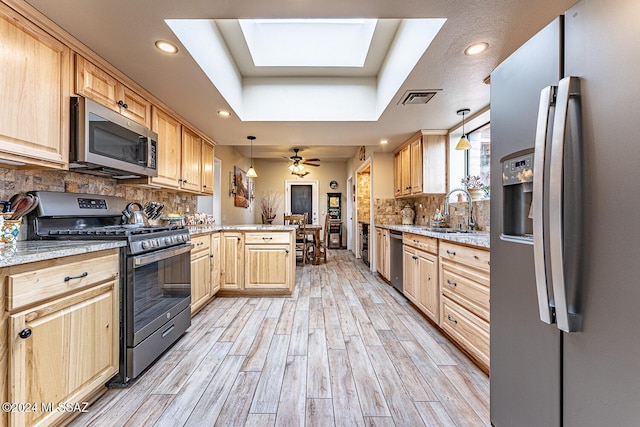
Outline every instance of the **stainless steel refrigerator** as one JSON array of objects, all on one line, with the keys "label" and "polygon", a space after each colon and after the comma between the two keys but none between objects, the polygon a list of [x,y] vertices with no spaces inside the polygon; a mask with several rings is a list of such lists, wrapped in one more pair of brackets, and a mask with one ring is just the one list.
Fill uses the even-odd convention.
[{"label": "stainless steel refrigerator", "polygon": [[583,0],[539,32],[493,71],[491,78],[492,185],[491,216],[491,423],[496,426],[640,426],[640,189],[634,178],[640,167],[640,4],[637,0]]}]

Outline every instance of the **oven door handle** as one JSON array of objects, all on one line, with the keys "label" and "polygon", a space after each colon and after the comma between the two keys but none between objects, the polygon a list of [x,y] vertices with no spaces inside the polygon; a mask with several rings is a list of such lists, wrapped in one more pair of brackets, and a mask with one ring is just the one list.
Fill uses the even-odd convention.
[{"label": "oven door handle", "polygon": [[192,251],[193,246],[192,244],[184,245],[142,255],[133,257],[134,268],[136,268],[169,258],[185,253]]}]

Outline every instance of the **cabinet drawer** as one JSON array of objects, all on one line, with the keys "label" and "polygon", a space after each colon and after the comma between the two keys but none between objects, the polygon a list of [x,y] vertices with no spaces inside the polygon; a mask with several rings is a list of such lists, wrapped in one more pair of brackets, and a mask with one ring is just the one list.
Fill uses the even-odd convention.
[{"label": "cabinet drawer", "polygon": [[441,271],[442,277],[441,285],[442,294],[466,308],[486,321],[490,321],[489,300],[490,296],[489,285],[489,278],[487,274],[479,270],[467,268],[458,264],[449,264],[443,262]]},{"label": "cabinet drawer", "polygon": [[191,251],[192,256],[200,253],[201,252],[209,252],[211,239],[209,234],[208,234],[190,238],[193,245],[192,253]]},{"label": "cabinet drawer", "polygon": [[291,234],[287,232],[249,232],[245,234],[245,244],[289,244],[291,240]]},{"label": "cabinet drawer", "polygon": [[438,239],[426,236],[419,235],[410,233],[403,233],[403,244],[417,248],[431,253],[438,254]]},{"label": "cabinet drawer", "polygon": [[489,324],[447,298],[443,298],[443,310],[441,326],[453,338],[483,365],[488,371],[490,354],[489,345]]},{"label": "cabinet drawer", "polygon": [[490,270],[490,251],[458,245],[447,242],[441,241],[440,246],[439,254],[442,258],[478,268],[486,270]]},{"label": "cabinet drawer", "polygon": [[13,311],[21,307],[31,305],[35,303],[60,296],[70,292],[110,280],[114,280],[119,274],[119,256],[116,250],[107,254],[103,252],[101,256],[96,253],[86,254],[12,267],[7,278],[7,310]]}]

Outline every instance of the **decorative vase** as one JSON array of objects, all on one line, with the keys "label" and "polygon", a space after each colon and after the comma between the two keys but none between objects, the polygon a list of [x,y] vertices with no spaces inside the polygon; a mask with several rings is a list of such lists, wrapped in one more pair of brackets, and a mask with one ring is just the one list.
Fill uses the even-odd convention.
[{"label": "decorative vase", "polygon": [[468,189],[467,189],[470,195],[471,195],[472,201],[480,200],[484,198],[485,196],[485,191],[479,188],[470,188]]},{"label": "decorative vase", "polygon": [[413,223],[415,216],[415,212],[413,208],[408,204],[401,210],[402,224],[405,225],[413,225]]}]

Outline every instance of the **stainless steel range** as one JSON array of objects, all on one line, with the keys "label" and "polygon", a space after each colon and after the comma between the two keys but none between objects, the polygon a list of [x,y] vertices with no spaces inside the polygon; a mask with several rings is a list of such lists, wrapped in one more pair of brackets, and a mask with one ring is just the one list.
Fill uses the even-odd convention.
[{"label": "stainless steel range", "polygon": [[127,201],[122,198],[98,195],[51,192],[35,192],[40,201],[39,208],[28,216],[28,240],[52,239],[69,240],[125,240],[127,244],[121,250],[120,306],[121,310],[120,337],[120,373],[109,385],[123,385],[139,375],[182,335],[191,324],[190,305],[191,298],[190,253],[192,247],[188,231],[185,227],[166,226],[154,226],[148,227],[123,224],[123,212],[127,206]]}]

